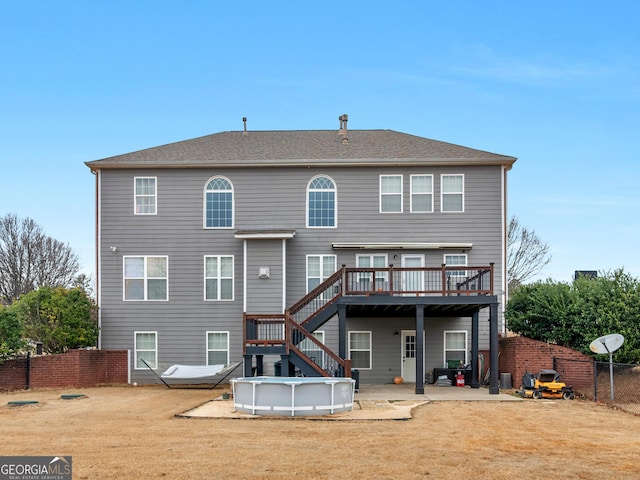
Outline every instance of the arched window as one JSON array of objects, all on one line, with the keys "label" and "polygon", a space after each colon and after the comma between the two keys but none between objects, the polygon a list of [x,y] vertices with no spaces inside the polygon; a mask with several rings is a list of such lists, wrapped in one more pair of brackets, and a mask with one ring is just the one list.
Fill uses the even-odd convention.
[{"label": "arched window", "polygon": [[215,177],[209,180],[205,188],[205,196],[204,200],[205,206],[205,216],[204,223],[205,228],[232,228],[233,224],[234,210],[233,187],[230,181],[223,177]]},{"label": "arched window", "polygon": [[335,184],[332,179],[326,176],[316,176],[309,182],[307,190],[307,227],[329,228],[336,227],[336,215],[337,205],[336,196],[337,194]]}]

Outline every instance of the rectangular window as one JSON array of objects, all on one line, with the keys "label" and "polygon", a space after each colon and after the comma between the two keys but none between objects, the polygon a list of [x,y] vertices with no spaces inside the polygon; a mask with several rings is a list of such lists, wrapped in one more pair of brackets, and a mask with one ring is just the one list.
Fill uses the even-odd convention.
[{"label": "rectangular window", "polygon": [[[388,290],[388,272],[384,271],[376,271],[371,273],[365,272],[361,272],[358,276],[358,284],[355,288],[356,290],[361,291]],[[374,268],[372,269],[384,268],[388,267],[387,254],[375,254],[373,255],[356,255],[356,265],[360,268]],[[371,284],[375,275],[375,285]]]},{"label": "rectangular window", "polygon": [[402,198],[403,194],[402,175],[380,175],[380,185],[379,189],[380,193],[380,213],[402,213]]},{"label": "rectangular window", "polygon": [[454,175],[441,175],[441,212],[464,212],[464,175],[460,174]]},{"label": "rectangular window", "polygon": [[156,369],[157,367],[157,332],[151,331],[142,331],[140,332],[134,332],[135,369],[148,369],[144,362],[146,362],[151,368]]},{"label": "rectangular window", "polygon": [[428,213],[433,212],[433,175],[411,175],[410,190],[411,188],[410,199],[410,211],[413,213]]},{"label": "rectangular window", "polygon": [[349,357],[352,361],[352,368],[359,369],[368,370],[372,368],[371,333],[370,331],[349,331]]},{"label": "rectangular window", "polygon": [[123,256],[124,268],[124,300],[163,301],[168,300],[168,257],[164,256]]},{"label": "rectangular window", "polygon": [[207,331],[207,365],[228,365],[229,361],[229,332],[223,331]]},{"label": "rectangular window", "polygon": [[456,368],[452,365],[467,365],[467,331],[444,331],[444,365],[447,366],[451,365],[451,368]]},{"label": "rectangular window", "polygon": [[234,270],[234,256],[205,256],[205,300],[234,300],[234,280],[233,276]]},{"label": "rectangular window", "polygon": [[135,177],[134,214],[139,215],[151,215],[156,214],[156,177]]},{"label": "rectangular window", "polygon": [[[467,278],[467,270],[447,270],[447,290],[458,290],[458,284]],[[467,266],[467,254],[445,254],[443,258],[444,264],[449,267],[458,265],[461,266]]]},{"label": "rectangular window", "polygon": [[[315,343],[310,340],[306,338],[299,344],[300,350],[308,357],[314,361],[315,363],[325,369],[325,354]],[[316,331],[311,334],[324,345],[324,340],[325,336],[324,331]]]},{"label": "rectangular window", "polygon": [[334,273],[336,272],[336,255],[307,255],[307,293],[308,293]]}]

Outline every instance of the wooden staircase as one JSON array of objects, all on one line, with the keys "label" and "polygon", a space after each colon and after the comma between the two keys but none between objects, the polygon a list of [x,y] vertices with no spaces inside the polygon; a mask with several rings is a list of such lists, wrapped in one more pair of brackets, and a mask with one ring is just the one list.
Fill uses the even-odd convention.
[{"label": "wooden staircase", "polygon": [[336,302],[343,294],[343,286],[344,266],[311,291],[282,314],[244,314],[244,355],[279,354],[297,368],[300,373],[306,376],[351,377],[351,361],[340,357],[315,337],[314,332],[338,313]]},{"label": "wooden staircase", "polygon": [[[344,295],[371,295],[375,294],[411,296],[423,296],[427,295],[450,296],[493,295],[493,284],[494,264],[485,267],[442,266],[438,268],[395,268],[391,265],[387,268],[348,268],[344,266],[281,314],[244,314],[244,356],[279,355],[297,368],[299,374],[308,376],[351,377],[351,360],[342,358],[317,339],[313,333],[338,313],[337,301]],[[290,372],[282,372],[282,376],[289,376]]]}]

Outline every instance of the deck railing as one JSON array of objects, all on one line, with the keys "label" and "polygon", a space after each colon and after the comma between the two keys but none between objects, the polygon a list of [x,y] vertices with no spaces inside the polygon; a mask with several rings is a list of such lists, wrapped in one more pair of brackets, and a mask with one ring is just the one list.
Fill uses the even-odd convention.
[{"label": "deck railing", "polygon": [[301,357],[305,359],[310,366],[323,376],[342,376],[351,377],[351,361],[347,359],[342,359],[320,341],[310,332],[293,320],[290,315],[270,314],[261,315],[253,314],[244,314],[244,323],[245,353],[247,347],[268,347],[281,348],[283,353],[287,354],[292,350]]},{"label": "deck railing", "polygon": [[460,266],[451,266],[412,268],[396,268],[392,265],[385,268],[353,268],[344,266],[311,291],[282,314],[244,314],[244,336],[245,354],[248,347],[280,348],[286,355],[291,350],[307,360],[314,369],[325,376],[350,374],[350,361],[339,357],[302,326],[344,295],[393,295],[412,296],[493,295],[494,263],[487,266],[474,267]]},{"label": "deck railing", "polygon": [[436,295],[444,296],[459,295],[493,295],[493,280],[494,264],[488,266],[473,267],[461,266],[451,266],[412,268],[398,268],[391,266],[387,268],[344,268],[346,278],[344,295],[366,295],[375,294],[429,296]]}]

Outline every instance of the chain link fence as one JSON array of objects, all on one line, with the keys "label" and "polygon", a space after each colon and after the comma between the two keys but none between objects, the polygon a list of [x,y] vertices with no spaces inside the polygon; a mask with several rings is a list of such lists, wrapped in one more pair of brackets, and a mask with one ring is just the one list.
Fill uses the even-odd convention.
[{"label": "chain link fence", "polygon": [[607,404],[613,407],[640,416],[640,364],[628,364],[581,360],[553,357],[554,369],[560,373],[560,380],[568,385],[572,385],[578,396],[594,401]]},{"label": "chain link fence", "polygon": [[594,400],[609,404],[619,409],[640,415],[640,365],[636,364],[627,364],[603,362],[595,362],[596,372],[594,379]]}]

